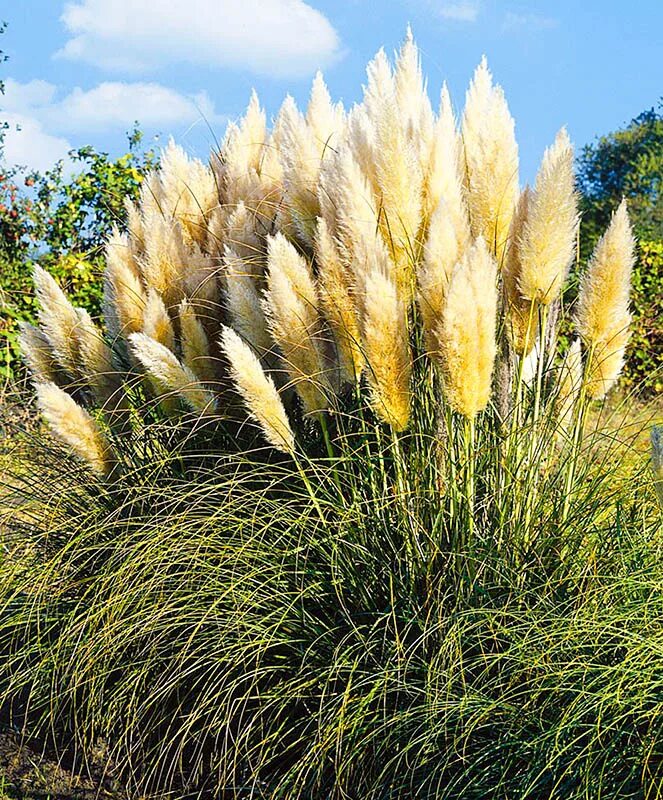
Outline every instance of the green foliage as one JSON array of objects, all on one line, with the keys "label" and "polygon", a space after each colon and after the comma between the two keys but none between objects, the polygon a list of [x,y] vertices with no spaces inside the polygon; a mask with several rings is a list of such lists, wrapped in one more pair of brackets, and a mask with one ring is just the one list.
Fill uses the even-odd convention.
[{"label": "green foliage", "polygon": [[583,213],[581,240],[583,244],[582,259],[586,259],[597,240],[609,223],[611,215],[623,197],[627,198],[630,216],[638,237],[647,240],[663,241],[663,103],[658,111],[653,108],[642,113],[625,128],[601,137],[596,144],[586,145],[578,162],[578,181],[582,196],[581,208]]},{"label": "green foliage", "polygon": [[[96,317],[100,315],[102,294],[103,244],[113,224],[123,225],[125,219],[124,198],[136,199],[144,175],[155,163],[154,153],[141,149],[141,132],[137,128],[129,135],[129,152],[116,159],[87,146],[69,154],[75,166],[73,174],[66,174],[62,162],[44,174],[7,171],[0,175],[0,300],[2,311],[0,326],[0,377],[15,378],[22,374],[18,349],[18,323],[22,320],[32,321],[34,316],[31,274],[32,265],[38,263],[52,273],[76,303]],[[21,177],[25,188],[18,186]]]},{"label": "green foliage", "polygon": [[640,241],[639,246],[639,255],[632,281],[632,309],[633,313],[632,338],[628,348],[623,380],[626,386],[637,388],[642,394],[650,395],[663,393],[663,372],[661,366],[661,354],[663,350],[663,294],[661,290],[663,283],[663,240],[659,241]]},{"label": "green foliage", "polygon": [[[153,421],[124,442],[121,472],[112,483],[100,483],[49,445],[26,446],[25,459],[15,471],[10,550],[0,577],[0,694],[19,716],[29,707],[33,728],[74,740],[85,754],[105,740],[114,764],[136,792],[225,798],[477,800],[481,798],[655,800],[663,780],[660,651],[663,611],[660,514],[643,459],[625,473],[611,468],[633,450],[633,440],[619,418],[608,435],[592,433],[585,443],[566,524],[561,524],[565,459],[548,441],[538,440],[534,477],[523,460],[518,482],[501,490],[492,480],[494,461],[504,456],[483,424],[476,446],[476,526],[470,534],[463,507],[454,514],[435,468],[434,443],[422,425],[393,441],[384,430],[349,413],[332,423],[333,462],[311,432],[302,466],[259,446],[249,426],[227,420],[214,427],[201,420],[192,428]],[[532,437],[529,424],[517,433],[524,454]],[[530,522],[518,509],[527,494]]]}]

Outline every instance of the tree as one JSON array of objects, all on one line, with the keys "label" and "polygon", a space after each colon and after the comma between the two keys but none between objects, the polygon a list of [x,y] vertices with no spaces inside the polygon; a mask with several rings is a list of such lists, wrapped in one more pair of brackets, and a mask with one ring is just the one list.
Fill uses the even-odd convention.
[{"label": "tree", "polygon": [[624,128],[600,137],[596,143],[585,146],[578,161],[578,182],[582,195],[583,219],[581,241],[583,245],[581,256],[586,257],[609,222],[611,215],[623,197],[627,198],[630,213],[638,238],[653,241],[663,241],[663,99],[657,109],[653,108],[643,112]]}]

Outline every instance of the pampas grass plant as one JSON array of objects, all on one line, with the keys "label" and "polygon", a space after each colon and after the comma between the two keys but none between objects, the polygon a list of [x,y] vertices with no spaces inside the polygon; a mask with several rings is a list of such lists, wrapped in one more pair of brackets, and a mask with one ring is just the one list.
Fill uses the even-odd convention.
[{"label": "pampas grass plant", "polygon": [[[23,329],[22,344],[43,415],[55,438],[35,440],[10,481],[12,511],[0,584],[0,697],[16,720],[82,757],[105,741],[111,764],[133,792],[210,797],[393,800],[397,798],[656,799],[663,785],[661,528],[652,475],[660,491],[660,446],[655,434],[653,471],[636,454],[636,436],[597,404],[618,377],[628,333],[628,293],[634,245],[625,204],[620,207],[588,266],[575,310],[562,309],[559,299],[576,248],[577,214],[570,140],[563,130],[545,154],[534,188],[520,188],[513,118],[484,60],[472,80],[459,127],[445,86],[438,115],[429,101],[416,46],[410,32],[392,65],[382,50],[369,65],[364,99],[348,111],[333,103],[321,76],[316,77],[307,110],[286,99],[270,131],[256,94],[206,166],[171,143],[128,214],[127,232],[114,231],[107,245],[106,306],[102,328],[73,306],[48,274],[35,272],[40,325]],[[564,355],[556,331],[562,312],[574,318],[577,337]],[[615,475],[613,464],[629,452],[632,466]]]}]

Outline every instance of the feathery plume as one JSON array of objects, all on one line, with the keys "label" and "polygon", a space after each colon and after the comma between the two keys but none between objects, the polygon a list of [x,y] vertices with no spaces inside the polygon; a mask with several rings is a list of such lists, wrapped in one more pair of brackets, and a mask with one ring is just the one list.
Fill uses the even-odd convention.
[{"label": "feathery plume", "polygon": [[180,363],[176,356],[167,347],[143,333],[137,333],[129,335],[129,340],[133,354],[164,392],[172,392],[180,396],[193,411],[200,413],[213,411],[216,405],[215,396],[201,385],[194,373],[186,366]]},{"label": "feathery plume", "polygon": [[79,325],[77,329],[77,336],[81,367],[83,376],[92,389],[95,398],[102,407],[106,406],[111,400],[116,406],[120,401],[122,390],[122,377],[113,364],[113,355],[110,347],[105,340],[101,331],[93,321],[88,312],[83,309],[77,309],[79,320]]},{"label": "feathery plume", "polygon": [[465,157],[468,198],[473,236],[483,236],[494,256],[501,262],[518,194],[518,149],[514,133],[514,122],[511,116],[501,86],[493,86],[492,77],[484,57],[476,71],[466,95],[466,102],[462,124],[462,133]]},{"label": "feathery plume", "polygon": [[443,311],[445,292],[455,266],[462,258],[469,246],[471,241],[466,212],[461,197],[459,205],[451,206],[442,198],[430,221],[428,234],[424,248],[424,257],[418,274],[418,303],[429,350],[439,350],[439,344],[436,340],[436,334]]},{"label": "feathery plume", "polygon": [[497,300],[496,277],[496,265],[483,239],[479,238],[455,268],[448,287],[438,336],[441,346],[441,361],[446,398],[453,409],[470,420],[489,403],[491,391],[491,379],[496,353],[495,333]]},{"label": "feathery plume", "polygon": [[615,213],[607,230],[596,246],[581,282],[576,315],[577,330],[588,353],[587,378],[587,388],[589,396],[595,399],[603,398],[619,376],[623,363],[625,349],[630,336],[629,328],[631,320],[629,301],[631,272],[635,257],[635,243],[627,211],[626,202],[622,201]]},{"label": "feathery plume", "polygon": [[180,222],[159,216],[153,216],[145,227],[145,253],[142,263],[142,271],[147,285],[163,296],[168,305],[177,304],[183,297],[183,281],[187,268],[188,254],[183,239]]},{"label": "feathery plume", "polygon": [[113,335],[135,333],[142,328],[146,297],[144,286],[136,268],[132,253],[132,248],[127,236],[114,229],[107,241],[105,251],[106,267],[104,275],[105,289],[105,317],[113,322],[109,326]]},{"label": "feathery plume", "polygon": [[539,304],[536,299],[530,300],[523,297],[520,288],[520,278],[522,271],[521,244],[523,233],[528,216],[532,193],[530,187],[526,186],[519,198],[512,221],[508,244],[502,270],[503,285],[506,310],[505,324],[510,343],[517,355],[521,357],[527,357],[535,346],[538,332]]},{"label": "feathery plume", "polygon": [[565,128],[561,128],[553,145],[546,150],[536,180],[534,192],[530,195],[526,218],[518,237],[520,268],[518,279],[519,294],[526,300],[548,305],[559,296],[574,256],[578,217],[573,166],[573,148]]},{"label": "feathery plume", "polygon": [[227,224],[226,241],[228,246],[245,262],[246,266],[255,265],[256,275],[264,269],[265,254],[264,241],[257,233],[255,227],[255,213],[250,211],[242,200],[240,201],[229,216]]},{"label": "feathery plume", "polygon": [[140,204],[143,220],[142,230],[144,231],[155,217],[163,216],[163,191],[161,182],[157,170],[153,170],[144,177],[140,190]]},{"label": "feathery plume", "polygon": [[175,219],[180,223],[185,244],[189,245],[194,243],[203,246],[206,236],[206,220],[211,209],[218,204],[218,196],[213,171],[199,160],[189,158],[181,146],[176,145],[171,137],[167,146],[161,153],[159,177],[162,192],[161,211],[167,219]]},{"label": "feathery plume", "polygon": [[144,313],[144,318],[142,328],[142,332],[171,351],[175,350],[175,334],[172,322],[167,309],[162,298],[156,290],[150,289],[147,296]]},{"label": "feathery plume", "polygon": [[19,344],[22,355],[34,381],[58,383],[58,365],[46,335],[37,327],[22,321],[19,325]]},{"label": "feathery plume", "polygon": [[307,247],[312,248],[315,229],[315,221],[320,212],[317,194],[317,186],[321,161],[318,144],[304,117],[298,109],[293,98],[289,95],[282,105],[277,121],[279,136],[278,146],[282,167],[287,206],[298,236]]},{"label": "feathery plume", "polygon": [[113,464],[111,447],[96,421],[88,412],[76,403],[72,397],[54,383],[46,382],[36,384],[38,405],[43,416],[55,434],[74,451],[74,453],[87,462],[96,473],[102,476],[108,475]]},{"label": "feathery plume", "polygon": [[317,71],[313,82],[306,114],[306,121],[318,148],[319,158],[323,160],[328,149],[333,148],[343,132],[345,124],[345,115],[342,103],[333,104],[327,87],[321,72]]},{"label": "feathery plume", "polygon": [[324,219],[319,217],[316,233],[315,248],[319,272],[319,290],[321,306],[332,329],[336,341],[341,383],[355,381],[361,373],[363,362],[363,356],[361,350],[359,324],[356,305],[352,293],[348,272],[342,262],[338,248],[331,235]]},{"label": "feathery plume", "polygon": [[365,103],[354,105],[347,116],[347,139],[346,144],[356,162],[361,165],[371,190],[377,194],[377,179],[375,171],[375,161],[374,156],[376,144],[375,127],[366,107]]},{"label": "feathery plume", "polygon": [[272,379],[266,375],[260,363],[250,347],[230,327],[224,327],[222,334],[222,347],[229,361],[232,377],[240,394],[244,399],[251,415],[260,426],[268,442],[282,452],[293,453],[295,445],[294,435],[280,397]]},{"label": "feathery plume", "polygon": [[385,55],[380,51],[368,68],[369,82],[366,92],[365,102],[375,128],[375,140],[374,159],[380,210],[378,219],[384,240],[388,246],[396,267],[396,281],[399,291],[408,299],[411,293],[414,261],[416,257],[416,242],[421,220],[423,176],[417,152],[412,142],[406,137],[399,115],[396,84],[388,64],[384,65]]},{"label": "feathery plume", "polygon": [[407,310],[398,292],[395,282],[377,268],[366,276],[362,327],[367,377],[371,390],[373,407],[378,416],[397,431],[405,429],[408,425],[410,412],[410,386],[411,364],[407,327]]},{"label": "feathery plume", "polygon": [[37,314],[42,330],[46,337],[58,363],[73,379],[78,377],[80,368],[77,338],[77,330],[80,320],[77,312],[55,280],[48,272],[39,266],[34,266],[33,277],[36,290],[36,295],[40,306]]},{"label": "feathery plume", "polygon": [[223,158],[223,174],[220,182],[223,186],[226,202],[231,208],[242,200],[254,209],[260,200],[261,192],[260,170],[267,139],[266,121],[265,112],[260,106],[257,94],[253,91],[245,114],[238,124],[232,123],[228,125],[222,150]]},{"label": "feathery plume", "polygon": [[307,412],[312,413],[328,408],[326,371],[322,349],[322,326],[319,314],[317,293],[309,266],[291,243],[280,233],[268,241],[268,269],[265,308],[272,334],[282,353],[285,366]]},{"label": "feathery plume", "polygon": [[424,201],[423,214],[427,221],[443,199],[464,227],[469,228],[469,217],[463,189],[464,171],[462,141],[457,131],[455,118],[448,89],[445,82],[441,91],[439,116],[434,124],[434,132],[424,172]]},{"label": "feathery plume", "polygon": [[233,249],[227,247],[224,262],[226,273],[226,284],[227,306],[233,326],[239,333],[243,340],[249,344],[259,356],[263,356],[272,349],[273,343],[261,301],[260,290],[260,280],[254,273],[253,265],[246,265]]},{"label": "feathery plume", "polygon": [[[380,237],[377,206],[367,179],[357,161],[348,147],[341,147],[328,161],[321,173],[320,193],[330,200],[335,209],[336,233],[348,260],[354,260],[360,263],[366,260],[366,254],[373,248],[376,237]],[[329,232],[333,230],[329,222],[329,216],[326,216]]]},{"label": "feathery plume", "polygon": [[417,152],[422,171],[426,169],[432,143],[434,127],[434,116],[421,67],[419,52],[410,27],[408,26],[406,37],[397,56],[394,74],[394,82],[397,105],[403,131],[407,139],[412,142]]},{"label": "feathery plume", "polygon": [[208,323],[213,322],[218,314],[220,306],[220,281],[223,277],[222,268],[218,259],[201,252],[197,245],[193,245],[189,253],[187,269],[183,283],[184,292],[195,308],[197,313]]},{"label": "feathery plume", "polygon": [[[125,197],[124,201],[124,205],[127,221],[127,225],[132,256],[136,258],[140,256],[144,249],[144,236],[143,219],[141,209],[129,197]],[[112,236],[120,236],[118,229],[113,225]]]},{"label": "feathery plume", "polygon": [[207,334],[203,325],[196,315],[194,307],[191,302],[184,300],[178,307],[178,317],[180,325],[182,356],[184,364],[203,382],[214,382],[217,376],[214,361],[210,354],[210,345]]}]

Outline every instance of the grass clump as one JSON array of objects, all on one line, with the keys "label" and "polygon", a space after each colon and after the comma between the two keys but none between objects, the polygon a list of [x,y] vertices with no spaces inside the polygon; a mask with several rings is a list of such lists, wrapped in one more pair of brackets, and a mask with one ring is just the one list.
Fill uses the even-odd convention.
[{"label": "grass clump", "polygon": [[[656,798],[663,784],[661,647],[663,632],[660,511],[645,455],[637,455],[637,432],[608,421],[602,400],[618,376],[628,337],[628,291],[634,244],[625,206],[620,207],[591,261],[576,310],[563,309],[560,298],[575,248],[577,216],[570,141],[563,131],[546,153],[535,188],[519,192],[513,119],[484,62],[476,71],[459,131],[445,90],[438,115],[425,94],[416,47],[408,35],[393,69],[382,52],[370,63],[364,101],[346,115],[316,78],[306,116],[288,98],[270,134],[256,97],[208,168],[171,145],[144,186],[141,205],[128,207],[129,234],[114,233],[108,244],[106,330],[100,330],[42,273],[36,275],[41,327],[24,331],[24,345],[44,417],[72,454],[45,440],[25,444],[29,459],[11,479],[12,511],[0,584],[0,693],[10,711],[85,755],[105,741],[111,762],[134,791],[246,798]],[[579,335],[564,359],[558,351],[558,321],[576,318]]]}]

